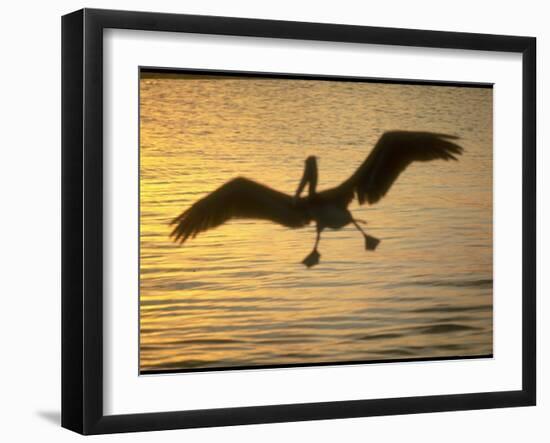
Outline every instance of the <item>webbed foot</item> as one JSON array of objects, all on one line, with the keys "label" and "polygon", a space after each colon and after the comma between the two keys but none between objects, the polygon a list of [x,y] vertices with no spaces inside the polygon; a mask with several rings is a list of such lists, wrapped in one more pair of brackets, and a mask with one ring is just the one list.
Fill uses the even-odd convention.
[{"label": "webbed foot", "polygon": [[315,249],[301,262],[307,267],[310,268],[319,263],[320,256],[319,252]]},{"label": "webbed foot", "polygon": [[376,238],[369,235],[365,235],[365,246],[366,250],[370,250],[374,251],[377,247],[380,242],[380,240]]}]

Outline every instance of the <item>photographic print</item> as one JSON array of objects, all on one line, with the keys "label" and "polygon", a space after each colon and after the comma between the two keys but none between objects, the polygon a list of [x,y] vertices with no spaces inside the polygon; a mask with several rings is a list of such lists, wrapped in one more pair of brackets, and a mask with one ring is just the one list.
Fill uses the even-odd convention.
[{"label": "photographic print", "polygon": [[493,85],[217,72],[140,68],[140,285],[140,374],[219,370],[493,357],[493,152],[492,147]]}]

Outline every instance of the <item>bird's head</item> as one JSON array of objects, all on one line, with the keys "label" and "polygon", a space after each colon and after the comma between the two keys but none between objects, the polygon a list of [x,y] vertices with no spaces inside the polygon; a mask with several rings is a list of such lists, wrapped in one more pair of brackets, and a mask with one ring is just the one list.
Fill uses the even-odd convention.
[{"label": "bird's head", "polygon": [[314,194],[316,189],[317,181],[317,162],[315,156],[310,156],[306,158],[305,163],[304,171],[302,177],[294,198],[297,199],[301,194],[306,184],[309,184],[309,194],[310,196]]},{"label": "bird's head", "polygon": [[316,166],[317,161],[317,157],[315,156],[308,156],[305,161],[306,165],[309,166]]},{"label": "bird's head", "polygon": [[314,156],[310,156],[306,158],[305,165],[304,178],[309,184],[309,195],[312,196],[316,192],[318,168],[317,167],[317,158]]},{"label": "bird's head", "polygon": [[304,170],[305,175],[309,181],[313,181],[316,182],[317,180],[317,157],[313,156],[309,156],[306,158],[305,165],[305,172]]}]

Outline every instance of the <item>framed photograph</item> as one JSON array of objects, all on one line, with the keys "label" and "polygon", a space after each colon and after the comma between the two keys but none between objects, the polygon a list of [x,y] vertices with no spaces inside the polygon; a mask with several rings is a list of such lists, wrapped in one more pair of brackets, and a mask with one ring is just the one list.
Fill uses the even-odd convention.
[{"label": "framed photograph", "polygon": [[92,434],[523,406],[536,403],[536,231],[535,78],[536,42],[535,38],[234,18],[84,9],[64,16],[62,22],[62,253],[62,426],[83,434]]}]

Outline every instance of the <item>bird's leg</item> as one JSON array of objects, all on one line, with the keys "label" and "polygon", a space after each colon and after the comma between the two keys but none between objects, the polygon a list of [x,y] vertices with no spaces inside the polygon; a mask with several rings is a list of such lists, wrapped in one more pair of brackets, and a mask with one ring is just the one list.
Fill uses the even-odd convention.
[{"label": "bird's leg", "polygon": [[320,229],[318,225],[317,228],[317,232],[316,239],[313,250],[312,251],[302,262],[305,266],[309,268],[319,263],[320,254],[319,253],[317,249],[320,239],[320,237],[322,229]]},{"label": "bird's leg", "polygon": [[365,231],[361,228],[357,222],[360,221],[364,223],[367,223],[361,220],[356,220],[352,218],[352,222],[355,226],[363,235],[365,239],[365,246],[366,250],[375,250],[378,245],[380,242],[380,240],[376,238],[365,233]]}]

